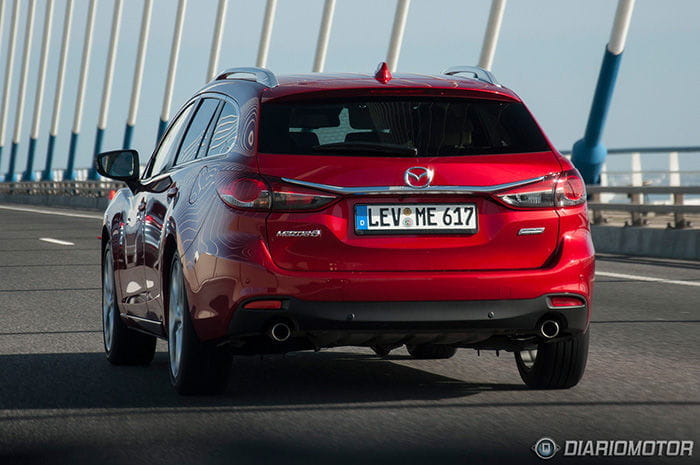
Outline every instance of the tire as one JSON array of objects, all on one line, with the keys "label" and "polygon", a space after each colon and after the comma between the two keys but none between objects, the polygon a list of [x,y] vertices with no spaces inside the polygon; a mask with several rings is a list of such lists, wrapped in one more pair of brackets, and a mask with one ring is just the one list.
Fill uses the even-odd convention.
[{"label": "tire", "polygon": [[411,356],[416,359],[449,359],[455,355],[457,348],[449,345],[431,344],[423,344],[419,345],[407,345],[406,348]]},{"label": "tire", "polygon": [[515,352],[515,357],[518,370],[522,379],[528,387],[536,389],[566,389],[575,386],[583,376],[587,360],[589,344],[589,331],[562,341],[539,344],[537,350],[529,351]]},{"label": "tire", "polygon": [[168,289],[168,300],[166,304],[168,311],[168,348],[170,381],[177,392],[184,395],[201,394],[217,394],[223,392],[227,386],[232,364],[232,355],[226,351],[200,341],[196,334],[191,320],[181,263],[178,255],[174,254],[170,269],[170,281]]},{"label": "tire", "polygon": [[102,272],[102,309],[103,341],[106,357],[114,365],[149,365],[154,356],[156,343],[156,337],[147,335],[128,328],[121,318],[117,304],[116,287],[114,273],[114,263],[111,245],[107,244],[104,250]]}]

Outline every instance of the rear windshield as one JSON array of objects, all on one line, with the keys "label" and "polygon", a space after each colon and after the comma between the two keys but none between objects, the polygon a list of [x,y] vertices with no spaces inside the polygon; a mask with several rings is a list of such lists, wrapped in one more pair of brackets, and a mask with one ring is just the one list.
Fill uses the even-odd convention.
[{"label": "rear windshield", "polygon": [[405,156],[449,156],[537,152],[550,150],[547,142],[529,113],[521,103],[474,99],[394,98],[383,97],[321,102],[267,103],[262,106],[259,151],[264,153]]}]

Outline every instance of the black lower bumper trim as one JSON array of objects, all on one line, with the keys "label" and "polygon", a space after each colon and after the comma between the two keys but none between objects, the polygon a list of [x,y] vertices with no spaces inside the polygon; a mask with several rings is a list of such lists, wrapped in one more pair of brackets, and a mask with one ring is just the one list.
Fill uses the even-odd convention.
[{"label": "black lower bumper trim", "polygon": [[534,299],[472,301],[371,302],[325,302],[307,301],[291,298],[283,298],[283,308],[274,310],[246,309],[241,305],[234,314],[229,327],[229,340],[263,335],[274,322],[283,321],[291,326],[294,338],[304,337],[312,340],[317,347],[405,342],[420,343],[427,341],[469,346],[496,336],[527,337],[536,335],[539,323],[545,319],[555,318],[561,327],[561,335],[570,335],[585,331],[588,325],[588,311],[586,307],[552,309],[547,306],[547,300],[545,296]]}]

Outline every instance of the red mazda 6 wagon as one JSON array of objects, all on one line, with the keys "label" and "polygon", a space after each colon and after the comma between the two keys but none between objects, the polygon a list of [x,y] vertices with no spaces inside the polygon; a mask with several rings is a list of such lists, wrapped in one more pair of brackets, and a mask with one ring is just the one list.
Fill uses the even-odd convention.
[{"label": "red mazda 6 wagon", "polygon": [[496,82],[491,73],[475,67],[454,67],[439,75],[390,74],[383,63],[375,74],[314,74],[278,76],[263,68],[229,68],[193,96],[176,115],[143,169],[134,150],[103,152],[95,161],[101,175],[126,182],[105,211],[102,235],[103,326],[106,357],[114,364],[147,364],[153,359],[156,337],[168,339],[170,379],[179,393],[216,392],[225,388],[234,355],[274,353],[344,346],[369,346],[381,357],[404,344],[412,357],[424,359],[450,358],[458,348],[513,351],[520,376],[530,388],[568,388],[580,381],[587,360],[594,254],[587,216],[585,186],[575,167],[555,150],[518,96]]}]

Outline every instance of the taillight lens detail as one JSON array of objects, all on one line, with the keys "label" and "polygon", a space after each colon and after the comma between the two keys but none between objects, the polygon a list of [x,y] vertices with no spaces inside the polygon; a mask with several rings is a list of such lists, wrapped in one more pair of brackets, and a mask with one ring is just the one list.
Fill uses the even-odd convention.
[{"label": "taillight lens detail", "polygon": [[293,185],[278,181],[271,182],[273,194],[272,210],[316,210],[334,201],[338,197],[333,194]]},{"label": "taillight lens detail", "polygon": [[586,191],[584,181],[576,170],[570,170],[561,174],[557,180],[556,197],[557,206],[562,207],[581,205],[586,202]]},{"label": "taillight lens detail", "polygon": [[226,204],[232,207],[242,209],[281,211],[316,210],[334,201],[338,196],[328,193],[292,185],[276,180],[268,182],[260,177],[251,176],[238,178],[227,184],[218,188],[219,195]]},{"label": "taillight lens detail", "polygon": [[519,208],[547,208],[576,206],[585,203],[586,197],[585,184],[576,170],[570,170],[556,175],[549,175],[543,181],[511,190],[503,193],[497,194],[497,198],[508,205]]},{"label": "taillight lens detail", "polygon": [[218,192],[221,199],[228,205],[235,208],[241,208],[259,210],[266,210],[270,208],[271,204],[271,195],[269,187],[262,179],[253,177],[242,177],[233,180],[231,183],[218,188]]},{"label": "taillight lens detail", "polygon": [[548,176],[546,179],[540,182],[517,188],[504,193],[498,194],[497,197],[505,203],[512,206],[522,208],[532,208],[553,207],[554,205],[556,176]]}]

